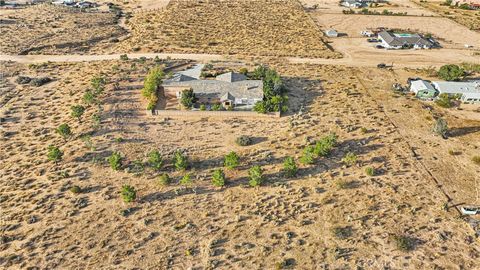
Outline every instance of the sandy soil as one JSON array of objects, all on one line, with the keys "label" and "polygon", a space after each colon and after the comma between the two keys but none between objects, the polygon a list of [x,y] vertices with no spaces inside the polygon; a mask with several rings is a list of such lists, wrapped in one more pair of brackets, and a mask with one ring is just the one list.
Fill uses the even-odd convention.
[{"label": "sandy soil", "polygon": [[[89,63],[47,64],[27,67],[6,62],[1,94],[2,146],[0,153],[2,219],[1,230],[0,266],[7,268],[26,268],[33,265],[42,268],[164,268],[272,269],[286,261],[298,269],[326,268],[366,268],[423,269],[432,267],[476,269],[480,250],[472,236],[472,232],[451,208],[447,213],[441,207],[447,198],[422,165],[426,163],[437,166],[439,160],[430,160],[429,145],[417,141],[422,160],[411,155],[410,134],[435,142],[426,123],[399,116],[393,119],[409,126],[392,125],[391,114],[404,101],[394,97],[382,87],[398,77],[383,70],[273,63],[285,77],[291,104],[290,116],[270,120],[162,119],[146,116],[139,91],[146,68],[153,63],[109,61]],[[156,184],[157,173],[147,169],[144,173],[132,173],[134,160],[145,160],[145,153],[157,148],[167,158],[175,149],[185,149],[192,162],[193,188],[182,188],[177,182],[183,173],[174,172],[168,160],[163,171],[170,173],[175,182],[170,186],[162,188]],[[283,158],[288,155],[298,158],[303,148],[312,140],[330,132],[337,132],[340,141],[330,157],[321,159],[312,166],[302,166],[298,178],[286,179],[280,171]],[[90,106],[80,122],[70,118],[70,105],[79,104],[91,78],[101,73],[111,81],[100,99],[100,106]],[[214,189],[210,183],[210,171],[221,166],[222,156],[233,149],[241,155],[242,167],[227,173],[229,184],[225,189]],[[263,165],[267,181],[264,186],[254,189],[246,187],[247,168],[256,164]],[[21,86],[14,82],[16,74],[53,77],[55,82],[39,87]],[[133,185],[138,191],[139,199],[133,204],[123,204],[118,193],[123,184]],[[407,235],[416,241],[415,249],[409,253],[398,250],[393,239],[393,235]],[[123,154],[125,170],[113,172],[104,160],[114,150]],[[441,149],[435,155],[456,166],[477,150],[466,145],[461,157],[450,157]],[[46,147],[50,144],[58,145],[64,152],[64,159],[56,165],[46,160]],[[65,121],[73,127],[74,136],[64,142],[53,129]],[[256,138],[253,147],[239,147],[232,142],[238,135],[248,135]],[[345,167],[340,160],[348,152],[357,153],[359,160],[358,166]],[[463,144],[465,139],[478,141],[478,131],[447,141],[455,147]],[[474,168],[466,162],[458,177],[467,184]],[[344,239],[336,237],[332,230],[339,226],[352,232]],[[89,118],[95,112],[101,116],[101,125],[95,128]],[[371,177],[364,175],[367,166],[375,167],[378,175]],[[72,194],[69,189],[73,185],[81,186],[81,194]],[[79,138],[83,134],[90,134],[91,143],[87,145]],[[422,112],[414,105],[411,113],[421,119]],[[461,194],[465,200],[472,197],[468,190]],[[385,78],[384,83],[378,84],[377,77]],[[302,106],[304,113],[293,116]],[[128,208],[126,217],[119,213]],[[117,91],[111,84],[118,82]],[[444,172],[432,170],[433,175]]]}]

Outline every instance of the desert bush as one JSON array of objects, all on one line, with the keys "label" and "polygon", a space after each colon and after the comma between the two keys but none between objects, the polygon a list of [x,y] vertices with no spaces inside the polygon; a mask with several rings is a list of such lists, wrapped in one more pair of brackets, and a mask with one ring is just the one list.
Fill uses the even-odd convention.
[{"label": "desert bush", "polygon": [[63,153],[58,147],[51,145],[48,148],[48,150],[47,157],[49,161],[52,161],[56,163],[61,160],[63,156]]},{"label": "desert bush", "polygon": [[393,238],[394,242],[395,240],[396,247],[402,251],[410,251],[414,249],[415,247],[415,239],[412,238],[404,235],[394,235]]},{"label": "desert bush", "polygon": [[123,185],[121,191],[121,196],[124,202],[129,203],[129,202],[133,202],[136,198],[136,192],[135,188],[129,185]]},{"label": "desert bush", "polygon": [[214,111],[220,111],[222,109],[222,105],[217,103],[215,105],[214,103],[211,107],[211,110]]},{"label": "desert bush", "polygon": [[121,55],[120,56],[120,60],[125,61],[129,60],[128,55],[127,54],[123,54]]},{"label": "desert bush", "polygon": [[71,187],[70,190],[71,193],[76,194],[81,193],[82,191],[80,187],[76,185],[75,185]]},{"label": "desert bush", "polygon": [[101,76],[94,76],[91,80],[91,85],[95,91],[91,93],[95,96],[94,97],[100,94],[104,91],[105,86],[107,82],[105,77]]},{"label": "desert bush", "polygon": [[205,104],[201,104],[199,108],[201,112],[202,111],[206,111],[206,105]]},{"label": "desert bush", "polygon": [[29,77],[25,76],[18,76],[15,81],[18,84],[27,84],[31,82],[29,81],[33,80]]},{"label": "desert bush", "polygon": [[464,69],[454,64],[448,64],[450,65],[445,65],[440,68],[437,74],[441,79],[448,81],[456,81],[465,76],[465,73]]},{"label": "desert bush", "polygon": [[306,146],[304,150],[301,159],[300,157],[300,162],[304,164],[313,164],[315,161],[315,151],[314,147],[310,146]]},{"label": "desert bush", "polygon": [[58,134],[62,136],[65,140],[69,138],[72,134],[70,126],[68,124],[64,123],[59,126],[56,131],[57,131]]},{"label": "desert bush", "polygon": [[229,169],[235,169],[239,164],[239,156],[233,151],[231,152],[225,156],[224,161],[224,166]]},{"label": "desert bush", "polygon": [[293,177],[297,174],[298,170],[298,168],[295,161],[293,157],[287,157],[284,159],[283,168],[284,172],[287,177]]},{"label": "desert bush", "polygon": [[188,186],[192,184],[193,182],[191,178],[191,175],[192,174],[188,173],[184,175],[180,181],[180,184],[186,186]]},{"label": "desert bush", "polygon": [[317,158],[319,156],[324,157],[328,156],[333,148],[336,144],[337,142],[337,134],[333,133],[329,135],[324,137],[317,141],[316,142],[314,150],[314,154]]},{"label": "desert bush", "polygon": [[75,118],[76,118],[79,122],[82,115],[83,115],[85,111],[85,107],[84,107],[80,105],[75,105],[71,107],[71,116]]},{"label": "desert bush", "polygon": [[156,170],[161,170],[163,163],[163,159],[161,155],[158,151],[154,150],[148,154],[148,162],[150,166]]},{"label": "desert bush", "polygon": [[159,176],[158,181],[159,185],[164,186],[166,186],[170,184],[171,183],[171,179],[169,175],[166,173],[164,173]]},{"label": "desert bush", "polygon": [[257,165],[256,165],[252,167],[251,167],[248,172],[249,176],[249,185],[253,187],[260,186],[263,182],[263,171],[261,167]]},{"label": "desert bush", "polygon": [[93,114],[92,117],[93,127],[95,128],[99,126],[101,122],[101,118],[100,115],[96,114]]},{"label": "desert bush", "polygon": [[333,229],[333,233],[336,238],[341,239],[346,239],[352,236],[352,228],[348,226],[346,227],[334,227]]},{"label": "desert bush", "polygon": [[434,124],[433,128],[433,132],[438,135],[444,137],[442,138],[446,138],[448,130],[448,126],[446,120],[445,120],[442,118],[437,118]]},{"label": "desert bush", "polygon": [[480,165],[480,156],[474,156],[473,155],[472,160],[475,164]]},{"label": "desert bush", "polygon": [[88,105],[94,104],[95,102],[95,95],[91,90],[87,90],[84,95],[83,98],[84,103]]},{"label": "desert bush", "polygon": [[224,186],[226,181],[225,179],[225,175],[223,171],[224,170],[218,169],[214,171],[212,175],[212,184],[217,187],[222,187]]},{"label": "desert bush", "polygon": [[121,168],[122,164],[122,158],[120,153],[118,152],[113,152],[108,159],[110,166],[113,170],[118,170]]},{"label": "desert bush", "polygon": [[374,176],[375,174],[376,173],[374,168],[372,167],[368,167],[365,169],[365,173],[369,176]]},{"label": "desert bush", "polygon": [[345,165],[350,166],[351,166],[357,163],[357,160],[358,158],[356,154],[352,152],[348,152],[342,159],[342,161]]},{"label": "desert bush", "polygon": [[180,102],[183,106],[183,107],[187,109],[191,109],[197,100],[197,99],[193,90],[193,89],[189,88],[191,89],[186,89],[181,92],[181,97]]},{"label": "desert bush", "polygon": [[177,171],[181,171],[187,169],[188,165],[188,158],[181,152],[177,150],[174,155],[174,165]]},{"label": "desert bush", "polygon": [[339,189],[347,189],[351,187],[351,182],[344,180],[340,179],[335,182],[336,187]]},{"label": "desert bush", "polygon": [[51,81],[51,79],[47,77],[41,77],[39,78],[35,78],[30,81],[30,84],[37,87],[41,86]]},{"label": "desert bush", "polygon": [[242,146],[247,146],[252,144],[252,138],[248,137],[250,136],[243,135],[238,137],[237,137],[235,141],[237,145]]},{"label": "desert bush", "polygon": [[434,103],[443,108],[450,108],[454,106],[454,104],[452,99],[448,94],[444,93],[443,93],[438,96],[438,98],[434,101],[436,102]]}]

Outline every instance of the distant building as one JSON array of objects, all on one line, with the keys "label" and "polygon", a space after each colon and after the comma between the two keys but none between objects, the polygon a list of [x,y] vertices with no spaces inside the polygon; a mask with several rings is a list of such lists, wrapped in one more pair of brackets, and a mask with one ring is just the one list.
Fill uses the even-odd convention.
[{"label": "distant building", "polygon": [[338,37],[338,32],[336,30],[332,29],[329,29],[325,31],[325,35],[328,37]]},{"label": "distant building", "polygon": [[367,5],[366,1],[358,0],[343,0],[341,3],[341,5],[346,7],[353,8],[359,8],[363,7]]},{"label": "distant building", "polygon": [[219,75],[214,79],[201,79],[196,76],[189,76],[193,72],[187,71],[174,74],[172,78],[165,80],[162,85],[165,96],[180,98],[183,90],[192,89],[198,99],[197,103],[207,105],[222,104],[225,108],[233,106],[239,109],[251,110],[256,103],[263,100],[263,80],[248,80],[246,76],[238,73],[230,72]]},{"label": "distant building", "polygon": [[429,49],[434,47],[434,43],[418,34],[396,33],[389,31],[383,31],[378,34],[378,39],[382,42],[382,46],[388,49],[416,48],[417,49]]},{"label": "distant building", "polygon": [[443,94],[443,93],[447,94],[451,96],[458,96],[462,102],[480,104],[480,81],[464,82],[456,82],[438,81],[434,81],[433,86],[438,90],[439,94]]},{"label": "distant building", "polygon": [[460,6],[465,4],[472,8],[480,8],[480,0],[453,0],[451,4],[452,5],[456,6]]},{"label": "distant building", "polygon": [[432,85],[430,82],[422,80],[415,80],[410,82],[410,91],[414,93],[415,93],[416,97],[423,99],[429,99],[434,98],[437,93],[437,91]]}]

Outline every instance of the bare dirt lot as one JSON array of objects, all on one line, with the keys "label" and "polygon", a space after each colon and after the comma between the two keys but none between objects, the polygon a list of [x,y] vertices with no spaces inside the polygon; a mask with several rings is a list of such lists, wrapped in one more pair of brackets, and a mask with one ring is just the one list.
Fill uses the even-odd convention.
[{"label": "bare dirt lot", "polygon": [[466,10],[458,8],[454,8],[449,6],[444,5],[445,1],[440,0],[426,1],[422,2],[418,1],[411,1],[421,6],[428,10],[430,10],[442,16],[450,19],[460,24],[465,26],[471,30],[480,31],[480,10]]},{"label": "bare dirt lot", "polygon": [[337,53],[331,51],[322,41],[322,34],[311,19],[305,14],[301,5],[297,1],[287,0],[209,1],[184,1],[176,0],[169,3],[168,8],[161,11],[136,13],[134,17],[130,19],[127,25],[132,32],[131,38],[122,43],[117,50],[127,51],[136,50],[154,52],[167,52],[231,54],[274,56],[288,56],[330,58],[339,57]]},{"label": "bare dirt lot", "polygon": [[[188,268],[251,269],[273,269],[288,266],[298,269],[329,268],[365,268],[422,269],[436,267],[474,269],[479,267],[480,250],[471,230],[451,207],[448,212],[441,207],[448,200],[443,191],[451,189],[464,200],[473,201],[474,196],[470,188],[477,168],[468,158],[478,151],[479,131],[461,132],[445,142],[431,135],[429,115],[415,100],[395,96],[387,90],[389,83],[407,76],[378,70],[328,66],[273,63],[284,77],[290,92],[291,112],[284,117],[274,120],[236,119],[162,119],[146,116],[140,94],[143,77],[153,61],[107,61],[103,62],[33,65],[29,67],[5,63],[1,101],[2,146],[0,150],[1,198],[1,221],[0,266],[6,268],[105,268],[184,269]],[[314,140],[331,132],[338,133],[339,142],[329,157],[318,159],[313,165],[300,165],[299,176],[287,179],[281,171],[284,156],[293,156],[297,161],[303,148]],[[70,117],[70,106],[83,103],[82,97],[89,87],[91,78],[101,74],[108,78],[109,82],[97,105],[88,106],[80,122]],[[135,165],[152,149],[158,149],[167,160],[162,171],[172,175],[173,183],[165,188],[157,185],[158,173],[148,169],[140,173]],[[241,167],[227,172],[229,183],[224,189],[212,188],[211,171],[222,166],[222,157],[232,149],[241,156]],[[193,185],[185,188],[177,183],[184,173],[174,171],[169,159],[176,149],[184,149],[190,160]],[[247,188],[247,169],[253,165],[262,165],[267,182],[259,188]],[[15,80],[18,75],[47,76],[55,80],[43,86],[18,85]],[[133,185],[138,191],[138,201],[128,204],[120,201],[119,190],[123,184]],[[103,159],[118,150],[124,158],[122,171],[113,171]],[[46,159],[47,148],[49,144],[58,145],[65,155],[57,165]],[[63,123],[71,124],[74,135],[65,141],[53,130]],[[236,146],[233,141],[240,134],[254,137],[254,145],[245,147]],[[357,165],[345,166],[341,160],[350,151],[358,156]],[[400,250],[398,236],[406,236],[413,248],[407,252]],[[452,128],[478,126],[478,122],[466,124],[457,119],[451,124]],[[450,178],[451,172],[439,167],[450,161],[456,176]],[[446,149],[450,147],[462,151],[460,156],[449,156]],[[439,179],[445,179],[441,188],[435,184],[429,172]],[[366,167],[375,167],[375,176],[365,175]],[[82,192],[74,194],[69,189],[77,184]],[[94,113],[101,117],[97,125],[90,119]],[[410,143],[414,145],[417,156],[413,156]],[[378,77],[386,79],[378,84]],[[293,115],[302,108],[303,113]]]},{"label": "bare dirt lot", "polygon": [[47,5],[38,5],[29,8],[19,9],[4,15],[0,15],[0,24],[2,27],[2,37],[0,40],[0,54],[28,54],[43,53],[48,54],[71,53],[85,53],[96,49],[99,47],[107,47],[111,45],[110,40],[120,37],[126,33],[118,24],[114,14],[110,13],[92,12],[81,12],[77,9]]}]

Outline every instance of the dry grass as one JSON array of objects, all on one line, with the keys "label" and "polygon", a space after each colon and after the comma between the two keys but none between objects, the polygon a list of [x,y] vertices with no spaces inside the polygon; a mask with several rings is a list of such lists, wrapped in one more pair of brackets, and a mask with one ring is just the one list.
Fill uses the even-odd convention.
[{"label": "dry grass", "polygon": [[123,50],[137,49],[145,51],[199,53],[277,56],[291,56],[329,58],[340,56],[329,50],[322,40],[322,33],[303,10],[302,6],[295,0],[248,0],[244,1],[222,0],[204,1],[184,0],[174,0],[169,4],[168,8],[162,11],[139,13],[129,20],[128,27],[132,29],[132,37],[124,44],[120,46]]},{"label": "dry grass", "polygon": [[96,46],[109,46],[109,40],[116,38],[126,33],[123,29],[117,25],[117,20],[114,14],[110,13],[93,12],[89,13],[85,12],[81,12],[77,9],[47,5],[40,5],[18,10],[8,15],[0,16],[2,28],[2,37],[0,40],[0,54],[26,54],[39,53],[48,54],[71,53],[83,53],[96,48]]},{"label": "dry grass", "polygon": [[453,8],[449,6],[441,5],[445,1],[424,1],[426,2],[415,1],[415,3],[419,5],[440,15],[441,16],[449,18],[460,24],[465,26],[471,30],[480,31],[480,11],[476,10],[465,10],[458,8]]}]

